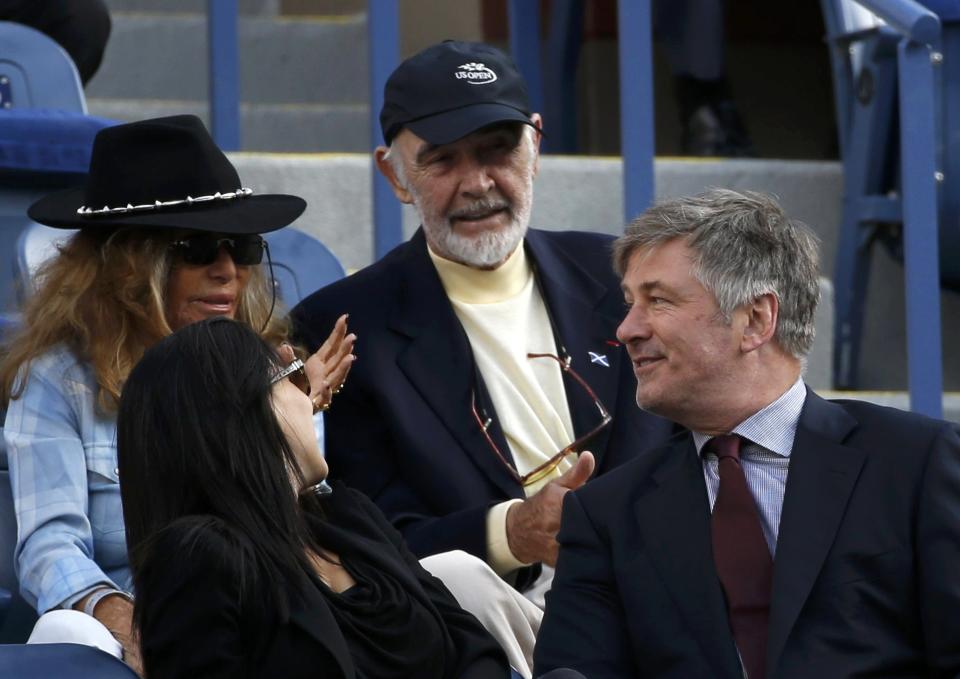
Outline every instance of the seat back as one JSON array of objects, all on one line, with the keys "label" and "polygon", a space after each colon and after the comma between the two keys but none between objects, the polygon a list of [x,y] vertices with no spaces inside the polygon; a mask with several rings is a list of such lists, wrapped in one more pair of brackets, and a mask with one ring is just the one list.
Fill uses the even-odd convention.
[{"label": "seat back", "polygon": [[321,241],[310,235],[293,228],[286,228],[263,235],[269,246],[278,298],[290,309],[302,299],[316,290],[344,277],[345,273],[343,267],[337,258]]},{"label": "seat back", "polygon": [[23,644],[21,645],[0,645],[0,676],[22,679],[48,679],[53,676],[62,679],[137,679],[136,673],[126,664],[105,652],[91,646],[75,644]]},{"label": "seat back", "polygon": [[13,273],[16,282],[18,301],[21,305],[35,290],[35,275],[42,264],[57,254],[59,246],[70,238],[77,230],[54,228],[31,222],[21,233],[17,240],[13,268]]},{"label": "seat back", "polygon": [[41,32],[18,23],[0,21],[0,82],[4,82],[0,90],[0,108],[50,108],[86,113],[86,106],[81,83],[74,64],[68,54],[53,40]]},{"label": "seat back", "polygon": [[10,482],[10,473],[6,466],[6,458],[2,460],[3,465],[0,469],[0,587],[14,593],[18,592],[18,584],[14,569],[14,552],[17,536],[17,528]]},{"label": "seat back", "polygon": [[[21,642],[25,641],[37,618],[35,611],[19,594],[19,586],[14,567],[14,552],[17,540],[17,527],[5,447],[0,437],[0,588],[9,591],[12,596],[5,616],[0,616],[0,643]],[[51,228],[30,222],[17,239],[12,268],[16,283],[15,287],[21,302],[33,291],[33,277],[40,265],[56,252],[56,245],[72,235],[73,231]],[[15,317],[7,316],[3,320],[12,324],[16,322]]]},{"label": "seat back", "polygon": [[[0,643],[20,643],[26,640],[37,618],[36,612],[20,595],[18,582],[14,568],[14,552],[17,540],[17,526],[10,482],[10,474],[6,466],[6,460],[4,456],[0,470],[0,590],[6,590],[10,595],[5,607],[0,612]],[[0,676],[20,676],[4,673],[0,662]]]},{"label": "seat back", "polygon": [[[41,32],[17,23],[0,21],[0,253],[11,252],[20,233],[33,223],[26,215],[27,206],[51,190],[81,183],[88,166],[92,139],[98,130],[113,122],[88,116],[82,86],[72,59],[56,42]],[[0,310],[11,311],[15,309],[15,295],[10,285],[12,278],[10,256],[0,254]]]}]

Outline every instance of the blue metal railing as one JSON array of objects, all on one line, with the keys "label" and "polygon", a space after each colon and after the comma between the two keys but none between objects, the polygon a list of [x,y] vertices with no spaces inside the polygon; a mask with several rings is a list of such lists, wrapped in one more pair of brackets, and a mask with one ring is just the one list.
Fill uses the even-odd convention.
[{"label": "blue metal railing", "polygon": [[544,112],[544,90],[541,76],[540,3],[527,0],[509,0],[507,4],[510,33],[510,51],[517,66],[526,81],[530,102],[534,111]]},{"label": "blue metal railing", "polygon": [[910,0],[857,0],[858,3],[880,17],[890,26],[899,32],[907,39],[919,44],[933,45],[939,42],[941,29],[940,21],[937,15],[921,4]]},{"label": "blue metal railing", "polygon": [[[834,50],[834,70],[845,181],[844,216],[840,234],[835,274],[837,320],[836,379],[843,387],[855,386],[864,303],[868,286],[870,249],[869,230],[878,222],[902,222],[906,308],[908,380],[911,409],[935,417],[942,416],[942,368],[939,241],[943,207],[941,191],[944,138],[938,76],[943,36],[940,18],[925,5],[935,5],[938,0],[856,0],[888,24],[878,33],[859,31],[849,33],[834,2],[822,3]],[[899,109],[899,196],[891,196],[889,184],[882,177],[887,157],[891,157],[889,135],[895,120],[892,110]],[[856,88],[847,58],[836,58],[861,40],[872,87],[864,97]],[[956,14],[956,2],[948,9]]]},{"label": "blue metal railing", "polygon": [[629,222],[652,203],[655,193],[654,162],[654,137],[652,39],[651,12],[650,0],[618,0],[618,19],[621,113],[621,150],[623,161],[624,221]]},{"label": "blue metal railing", "polygon": [[209,66],[209,98],[211,133],[217,143],[224,151],[240,150],[239,75],[238,22],[237,0],[208,0],[207,11]]},{"label": "blue metal railing", "polygon": [[[367,17],[370,71],[370,137],[373,149],[383,140],[378,118],[383,102],[384,85],[399,61],[399,15],[398,0],[369,0]],[[374,255],[377,260],[403,241],[401,206],[394,195],[386,178],[380,173],[371,156],[371,164],[373,195],[372,205],[374,228]]]}]

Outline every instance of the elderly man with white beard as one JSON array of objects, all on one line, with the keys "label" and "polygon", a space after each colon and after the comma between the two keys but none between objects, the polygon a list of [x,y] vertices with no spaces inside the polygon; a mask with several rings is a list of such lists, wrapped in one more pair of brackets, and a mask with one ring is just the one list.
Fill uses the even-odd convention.
[{"label": "elderly man with white beard", "polygon": [[306,298],[293,312],[300,337],[310,349],[322,340],[340,314],[348,313],[358,359],[333,408],[325,414],[326,453],[337,476],[372,497],[420,557],[459,549],[477,556],[539,608],[551,580],[563,494],[581,486],[595,473],[605,473],[647,448],[663,443],[673,430],[668,422],[634,408],[632,368],[614,334],[622,313],[619,284],[610,264],[612,238],[598,233],[528,230],[543,119],[529,108],[525,83],[509,57],[484,44],[449,41],[432,46],[402,63],[388,79],[380,118],[385,144],[376,150],[376,162],[401,202],[415,206],[423,224],[414,236],[375,264]]}]

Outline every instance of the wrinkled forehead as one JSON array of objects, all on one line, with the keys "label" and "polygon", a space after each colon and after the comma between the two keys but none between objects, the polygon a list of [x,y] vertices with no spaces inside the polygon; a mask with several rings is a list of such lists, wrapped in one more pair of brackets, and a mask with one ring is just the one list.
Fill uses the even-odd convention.
[{"label": "wrinkled forehead", "polygon": [[652,242],[648,244],[637,245],[629,254],[623,274],[622,287],[648,287],[652,283],[669,281],[674,285],[696,282],[694,271],[696,253],[690,248],[687,237],[679,237],[668,240]]}]

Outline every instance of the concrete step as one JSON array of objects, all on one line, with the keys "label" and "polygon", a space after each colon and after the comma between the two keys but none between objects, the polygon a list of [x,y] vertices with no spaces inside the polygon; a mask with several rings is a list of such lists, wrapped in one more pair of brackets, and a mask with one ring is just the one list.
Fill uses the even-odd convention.
[{"label": "concrete step", "polygon": [[[368,105],[364,104],[241,104],[241,147],[249,151],[310,153],[349,152],[365,152],[369,147]],[[188,113],[200,116],[209,126],[209,109],[206,101],[103,99],[88,99],[88,106],[91,114],[128,122],[149,118]]]},{"label": "concrete step", "polygon": [[[325,16],[354,14],[366,12],[367,0],[237,0],[239,15],[304,15]],[[111,14],[137,12],[160,13],[185,13],[204,14],[208,3],[207,0],[104,0]]]},{"label": "concrete step", "polygon": [[[207,0],[104,0],[113,17],[120,13],[142,12],[171,14],[182,13],[205,14],[207,6]],[[281,11],[282,0],[237,0],[238,12],[242,15],[276,15]]]},{"label": "concrete step", "polygon": [[[353,104],[366,102],[368,97],[368,75],[366,41],[366,24],[364,14],[321,19],[308,17],[291,19],[245,16],[239,20],[241,96],[243,102],[278,104],[291,103]],[[206,17],[199,14],[118,14],[113,17],[113,30],[101,68],[85,89],[88,98],[207,100],[208,92]]]},{"label": "concrete step", "polygon": [[[827,390],[818,392],[822,397],[830,399],[852,399],[865,401],[879,405],[897,408],[903,410],[909,410],[909,394],[904,391],[833,391]],[[960,392],[946,392],[943,396],[943,419],[955,423],[960,423]]]}]

